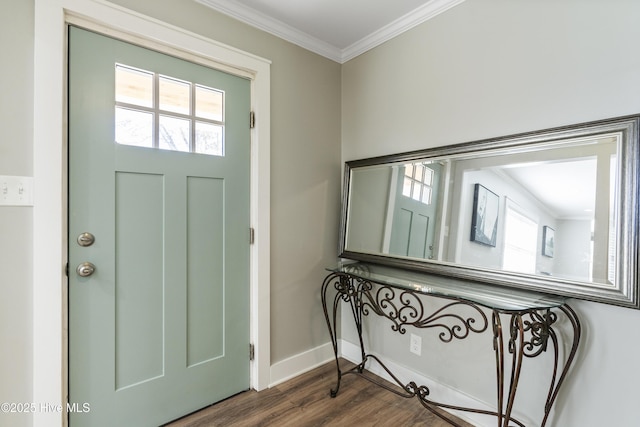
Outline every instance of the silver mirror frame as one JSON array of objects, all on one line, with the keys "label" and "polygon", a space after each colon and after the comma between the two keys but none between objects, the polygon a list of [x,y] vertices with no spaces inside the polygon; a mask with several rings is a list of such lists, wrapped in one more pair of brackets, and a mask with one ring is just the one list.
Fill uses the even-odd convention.
[{"label": "silver mirror frame", "polygon": [[[640,216],[640,132],[640,115],[633,115],[489,139],[466,143],[345,162],[339,249],[339,257],[348,259],[379,264],[439,275],[459,278],[508,287],[518,288],[632,308],[640,310],[638,271]],[[351,251],[346,249],[351,172],[357,168],[390,163],[409,162],[436,157],[480,153],[490,150],[521,150],[532,144],[538,145],[569,139],[595,136],[602,134],[620,134],[617,183],[616,219],[616,286],[607,286],[589,282],[574,281],[558,278],[509,272],[443,262]]]}]

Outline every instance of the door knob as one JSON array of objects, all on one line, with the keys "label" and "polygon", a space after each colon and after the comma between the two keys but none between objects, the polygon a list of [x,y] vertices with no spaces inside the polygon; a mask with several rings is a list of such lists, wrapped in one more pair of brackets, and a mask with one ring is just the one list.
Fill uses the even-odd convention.
[{"label": "door knob", "polygon": [[95,265],[90,262],[84,262],[79,265],[76,269],[77,274],[82,277],[86,277],[90,276],[94,273],[96,268]]},{"label": "door knob", "polygon": [[91,246],[95,241],[95,236],[88,232],[82,232],[77,238],[77,242],[80,246],[84,247]]}]

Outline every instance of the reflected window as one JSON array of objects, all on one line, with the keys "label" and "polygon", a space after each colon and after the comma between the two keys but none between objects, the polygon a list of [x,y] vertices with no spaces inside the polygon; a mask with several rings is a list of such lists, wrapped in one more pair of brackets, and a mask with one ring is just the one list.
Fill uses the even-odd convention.
[{"label": "reflected window", "polygon": [[[616,231],[616,212],[615,208],[616,202],[614,195],[616,194],[616,175],[617,157],[614,153],[610,158],[609,194],[611,195],[609,199],[609,233],[607,261],[608,268],[607,277],[610,284],[615,284],[616,280],[616,250],[617,246]],[[594,269],[590,269],[591,272]]]},{"label": "reflected window", "polygon": [[503,259],[503,270],[533,274],[536,268],[538,225],[536,221],[528,217],[513,204],[508,202],[506,207],[505,228],[505,235]]},{"label": "reflected window", "polygon": [[224,134],[224,91],[152,72],[120,64],[115,64],[115,139],[118,144],[219,156],[224,156],[225,145]]},{"label": "reflected window", "polygon": [[413,164],[408,164],[404,166],[403,196],[411,198],[426,205],[432,204],[434,174],[434,170],[428,167],[423,163],[415,163]]}]

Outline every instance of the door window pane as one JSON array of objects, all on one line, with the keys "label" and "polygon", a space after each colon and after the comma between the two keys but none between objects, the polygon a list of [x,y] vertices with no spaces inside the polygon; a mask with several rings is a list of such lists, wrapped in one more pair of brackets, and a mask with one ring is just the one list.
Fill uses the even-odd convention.
[{"label": "door window pane", "polygon": [[434,170],[428,167],[424,167],[424,176],[423,183],[427,186],[432,186],[433,184]]},{"label": "door window pane", "polygon": [[408,164],[404,165],[405,170],[404,175],[403,190],[402,192],[403,196],[409,197],[424,204],[431,204],[433,190],[432,188],[434,177],[434,171],[423,163],[417,163],[413,164]]},{"label": "door window pane", "polygon": [[118,107],[116,107],[115,114],[115,136],[116,142],[120,144],[153,148],[153,114],[135,110]]},{"label": "door window pane", "polygon": [[413,164],[406,164],[405,167],[405,176],[412,178],[414,169]]},{"label": "door window pane", "polygon": [[421,197],[421,186],[418,182],[414,181],[413,180],[412,198],[417,201],[420,201]]},{"label": "door window pane", "polygon": [[403,193],[402,191],[403,196],[408,197],[412,196],[411,195],[412,181],[410,178],[406,177],[405,176],[403,183]]},{"label": "door window pane", "polygon": [[196,115],[197,117],[209,119],[217,121],[223,121],[223,92],[196,85]]},{"label": "door window pane", "polygon": [[431,204],[432,196],[432,188],[427,186],[426,185],[423,189],[422,199],[422,203],[427,205]]},{"label": "door window pane", "polygon": [[190,85],[189,83],[165,77],[159,77],[159,106],[161,110],[188,115],[190,112]]},{"label": "door window pane", "polygon": [[220,156],[224,156],[223,131],[223,126],[200,122],[196,122],[196,139],[195,152],[198,153]]},{"label": "door window pane", "polygon": [[414,179],[420,183],[422,183],[423,179],[424,167],[422,164],[416,164],[415,167],[415,172]]},{"label": "door window pane", "polygon": [[120,144],[220,156],[225,156],[224,107],[224,91],[152,72],[120,64],[115,64],[115,141]]},{"label": "door window pane", "polygon": [[125,103],[146,107],[152,107],[153,103],[153,73],[146,72],[117,64],[115,77],[116,87],[116,91],[115,96],[116,102]]},{"label": "door window pane", "polygon": [[190,151],[190,121],[187,119],[182,119],[169,116],[160,116],[159,127],[159,148],[168,150],[188,152]]}]

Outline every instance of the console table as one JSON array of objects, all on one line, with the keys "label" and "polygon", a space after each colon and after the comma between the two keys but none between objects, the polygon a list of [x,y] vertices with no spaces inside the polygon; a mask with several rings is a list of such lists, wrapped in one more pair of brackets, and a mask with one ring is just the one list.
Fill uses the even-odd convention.
[{"label": "console table", "polygon": [[[460,427],[454,421],[433,408],[437,407],[496,416],[498,427],[518,426],[525,427],[523,423],[511,416],[524,358],[534,358],[553,347],[554,363],[541,424],[545,426],[553,404],[577,352],[581,333],[580,323],[576,313],[566,304],[566,298],[413,272],[405,270],[358,262],[340,264],[327,270],[331,272],[324,280],[321,293],[323,308],[335,355],[337,371],[337,384],[331,391],[331,398],[337,395],[342,377],[348,374],[360,375],[379,386],[406,398],[416,397],[424,407],[451,424]],[[363,337],[363,317],[373,313],[389,320],[393,331],[404,334],[409,326],[420,328],[435,328],[439,330],[438,339],[445,343],[465,338],[472,333],[482,333],[488,330],[492,333],[497,385],[497,409],[493,411],[456,406],[431,400],[428,387],[411,382],[403,384],[377,356],[366,352]],[[361,362],[353,368],[343,371],[338,360],[338,352],[336,322],[341,300],[349,305],[356,325],[361,353]],[[559,336],[554,329],[560,312],[567,319],[573,329],[571,346],[560,368]],[[391,387],[364,372],[366,363],[374,359],[400,387]],[[505,360],[509,354],[511,367],[508,382],[505,378]],[[429,307],[430,298],[446,300],[433,308]]]}]

